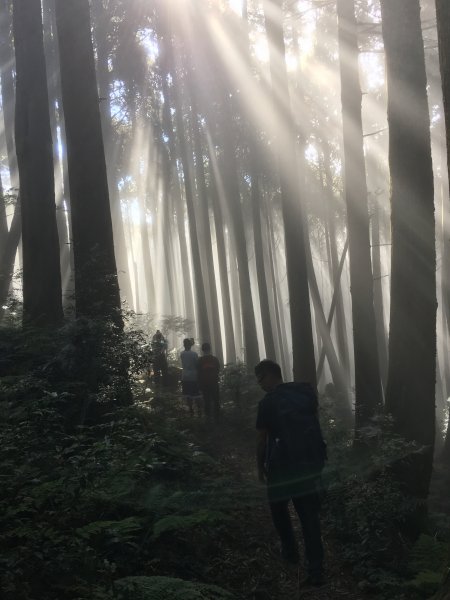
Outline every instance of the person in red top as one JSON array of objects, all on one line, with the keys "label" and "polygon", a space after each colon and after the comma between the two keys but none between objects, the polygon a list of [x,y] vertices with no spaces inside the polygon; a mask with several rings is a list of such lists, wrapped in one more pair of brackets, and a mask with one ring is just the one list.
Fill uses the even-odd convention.
[{"label": "person in red top", "polygon": [[212,415],[217,422],[220,408],[219,399],[219,381],[220,365],[219,361],[211,352],[211,345],[206,342],[202,344],[203,355],[198,360],[197,366],[198,374],[198,382],[199,388],[203,395],[205,415],[209,419]]}]

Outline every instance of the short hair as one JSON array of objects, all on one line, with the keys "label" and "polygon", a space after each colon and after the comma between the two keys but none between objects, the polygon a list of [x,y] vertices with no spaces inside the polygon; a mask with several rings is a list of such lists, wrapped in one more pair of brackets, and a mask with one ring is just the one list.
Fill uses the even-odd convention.
[{"label": "short hair", "polygon": [[282,379],[282,374],[280,365],[274,361],[269,359],[264,359],[255,366],[254,371],[257,378],[260,378],[268,374],[271,374],[280,379]]},{"label": "short hair", "polygon": [[185,348],[191,348],[194,343],[192,338],[186,338],[183,340],[183,344]]},{"label": "short hair", "polygon": [[204,342],[202,345],[201,350],[204,352],[209,352],[211,350],[211,346],[208,342]]}]

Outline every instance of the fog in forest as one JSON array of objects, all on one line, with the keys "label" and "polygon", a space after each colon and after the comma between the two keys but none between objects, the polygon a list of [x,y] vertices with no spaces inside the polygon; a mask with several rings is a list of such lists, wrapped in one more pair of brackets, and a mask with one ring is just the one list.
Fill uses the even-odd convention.
[{"label": "fog in forest", "polygon": [[414,491],[405,484],[414,497],[427,498],[434,456],[450,460],[449,408],[450,396],[450,203],[449,199],[450,15],[446,0],[53,0],[0,0],[0,327],[64,328],[80,318],[111,322],[119,331],[140,329],[143,347],[160,328],[175,361],[185,338],[194,338],[197,347],[208,341],[221,364],[251,372],[263,357],[279,362],[285,381],[309,381],[322,396],[335,398],[346,430],[359,439],[386,413],[396,434],[425,450]]}]

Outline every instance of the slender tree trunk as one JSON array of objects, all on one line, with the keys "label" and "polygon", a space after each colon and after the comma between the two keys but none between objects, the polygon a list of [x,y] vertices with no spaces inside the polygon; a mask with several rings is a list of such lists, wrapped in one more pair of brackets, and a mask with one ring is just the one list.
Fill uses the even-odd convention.
[{"label": "slender tree trunk", "polygon": [[[335,219],[335,209],[336,199],[333,192],[333,180],[331,172],[330,159],[330,152],[328,144],[324,144],[324,165],[326,189],[326,224],[328,233],[330,262],[330,273],[332,281],[336,282],[340,263],[338,255]],[[333,297],[336,292],[336,317],[335,321],[336,329],[336,336],[340,362],[344,376],[347,382],[346,389],[350,388],[350,360],[347,335],[346,321],[342,291],[342,287],[340,284],[338,288],[334,287],[333,292]]]},{"label": "slender tree trunk", "polygon": [[120,298],[114,251],[112,227],[107,178],[92,41],[89,5],[88,0],[80,0],[75,4],[62,0],[56,0],[55,5],[60,58],[63,107],[67,141],[75,271],[75,294],[77,315],[108,318],[121,327]]},{"label": "slender tree trunk", "polygon": [[378,351],[380,367],[380,372],[383,388],[385,389],[387,378],[388,361],[386,332],[384,314],[382,286],[381,257],[380,214],[379,200],[375,196],[371,221],[372,229],[372,252],[374,299],[374,306],[376,322]]},{"label": "slender tree trunk", "polygon": [[251,196],[255,253],[256,269],[261,312],[262,324],[266,356],[274,360],[276,359],[275,345],[269,303],[269,299],[262,238],[261,211],[261,193],[259,181],[258,160],[256,146],[255,142],[250,142],[250,162]]},{"label": "slender tree trunk", "polygon": [[15,89],[13,69],[14,69],[14,55],[11,34],[12,23],[9,10],[10,0],[0,0],[0,66],[2,109],[4,120],[4,130],[9,168],[10,182],[13,193],[17,194],[19,185],[17,161],[14,138],[15,106]]},{"label": "slender tree trunk", "polygon": [[23,316],[25,324],[48,326],[60,325],[63,317],[59,249],[56,218],[52,146],[46,73],[40,0],[13,0],[13,24],[16,55],[16,110],[15,115],[16,147],[19,171],[21,203],[23,259]]},{"label": "slender tree trunk", "polygon": [[196,312],[197,320],[197,328],[200,339],[203,341],[211,339],[207,309],[205,289],[201,268],[200,252],[194,204],[194,188],[191,173],[188,149],[183,119],[182,106],[179,85],[179,77],[174,60],[173,47],[169,38],[169,43],[167,48],[169,68],[173,81],[173,93],[178,144],[183,172],[186,205],[190,238],[190,245],[197,303],[197,308]]},{"label": "slender tree trunk", "polygon": [[426,451],[410,485],[418,496],[426,497],[431,473],[435,432],[436,323],[436,265],[433,176],[430,141],[430,124],[427,99],[425,63],[419,0],[381,0],[383,38],[385,47],[388,86],[389,158],[391,181],[391,216],[392,238],[391,271],[391,298],[388,377],[386,396],[386,409],[393,415],[397,433],[426,447]]},{"label": "slender tree trunk", "polygon": [[[306,247],[309,242],[300,199],[294,133],[291,125],[292,121],[285,55],[285,47],[282,23],[282,0],[264,0],[265,25],[270,49],[270,66],[274,113],[277,118],[279,130],[276,142],[282,203],[291,322],[293,358],[293,376],[296,381],[309,381],[314,387],[316,384],[316,373],[309,292]],[[282,99],[282,113],[280,116],[278,96]]]},{"label": "slender tree trunk", "polygon": [[[436,0],[436,13],[438,37],[439,57],[445,120],[447,156],[448,183],[450,186],[450,3],[446,0]],[[450,334],[450,261],[448,258],[450,255],[450,224],[444,229],[443,242],[443,255],[445,259],[445,270],[442,275],[445,283],[445,295],[444,302],[447,325],[447,330]],[[447,188],[446,199],[446,208],[443,207],[444,214],[448,214],[450,208],[448,203],[449,199]]]},{"label": "slender tree trunk", "polygon": [[223,190],[230,217],[237,262],[244,345],[245,361],[250,370],[259,360],[259,352],[255,318],[250,280],[247,246],[242,212],[238,170],[236,155],[236,143],[234,138],[233,113],[227,85],[223,85],[221,91],[220,137],[222,144],[222,151],[221,169]]},{"label": "slender tree trunk", "polygon": [[449,183],[450,185],[450,3],[446,0],[436,0],[436,14],[438,37],[439,56],[442,85],[444,108],[447,146],[447,160]]},{"label": "slender tree trunk", "polygon": [[348,227],[354,349],[355,373],[355,425],[357,430],[368,424],[371,418],[382,406],[382,393],[377,344],[374,306],[369,224],[367,196],[366,171],[363,144],[362,111],[362,97],[359,79],[357,30],[354,0],[338,0],[337,6],[338,20],[342,109],[345,171],[344,172]]},{"label": "slender tree trunk", "polygon": [[197,109],[197,99],[196,95],[195,84],[192,80],[194,74],[192,73],[188,76],[192,108],[191,114],[194,145],[197,186],[200,202],[201,228],[203,232],[204,246],[203,257],[206,264],[206,268],[209,286],[209,295],[211,311],[211,319],[213,338],[213,348],[222,365],[223,363],[223,357],[222,340],[218,307],[219,303],[213,261],[213,254],[209,214],[208,196],[204,168],[204,159],[199,127]]},{"label": "slender tree trunk", "polygon": [[222,184],[213,145],[210,141],[208,145],[210,169],[210,188],[213,217],[216,241],[222,305],[224,324],[226,362],[235,362],[236,358],[235,341],[235,330],[233,321],[228,273],[226,247],[222,211],[220,204],[220,193],[218,189]]}]

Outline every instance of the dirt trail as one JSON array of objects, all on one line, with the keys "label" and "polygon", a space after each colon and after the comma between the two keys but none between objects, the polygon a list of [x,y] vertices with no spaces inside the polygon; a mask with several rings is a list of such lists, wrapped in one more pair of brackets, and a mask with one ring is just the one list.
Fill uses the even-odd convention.
[{"label": "dirt trail", "polygon": [[[234,517],[234,523],[228,533],[236,547],[236,540],[243,540],[238,542],[239,547],[227,556],[225,562],[214,569],[218,585],[226,577],[228,581],[228,589],[240,590],[239,598],[251,600],[295,600],[302,598],[313,600],[364,600],[368,597],[357,589],[357,585],[339,560],[339,554],[326,531],[324,533],[326,576],[326,585],[321,588],[312,590],[299,589],[299,583],[305,576],[304,570],[287,564],[279,557],[279,544],[271,520],[263,489],[261,488],[252,505],[237,507]],[[218,460],[225,471],[240,485],[253,484],[256,479],[254,456],[254,432],[249,429],[248,435],[243,435],[241,427],[236,427],[236,423],[225,420],[220,427],[213,429],[200,426],[198,434],[205,451]],[[301,541],[298,519],[293,514],[293,521],[297,537]]]}]

